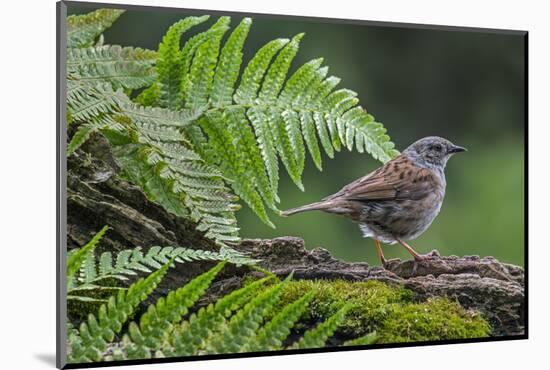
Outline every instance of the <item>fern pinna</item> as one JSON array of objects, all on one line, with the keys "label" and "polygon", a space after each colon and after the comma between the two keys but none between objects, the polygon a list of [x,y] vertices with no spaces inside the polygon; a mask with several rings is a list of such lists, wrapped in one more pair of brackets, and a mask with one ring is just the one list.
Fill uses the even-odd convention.
[{"label": "fern pinna", "polygon": [[68,253],[67,268],[67,300],[98,304],[107,302],[107,298],[101,298],[107,294],[117,292],[122,289],[120,283],[125,282],[141,273],[150,273],[154,270],[160,268],[170,261],[181,263],[192,261],[221,261],[230,262],[237,265],[250,265],[259,261],[229,248],[222,248],[218,251],[209,251],[168,246],[163,247],[157,246],[150,247],[145,253],[140,247],[122,250],[115,253],[107,251],[98,255],[94,253],[96,247],[105,233],[110,229],[106,225],[82,248],[72,250]]},{"label": "fern pinna", "polygon": [[[148,196],[172,212],[193,218],[207,235],[222,245],[239,241],[233,213],[238,207],[226,184],[267,224],[273,226],[266,209],[277,211],[279,174],[279,160],[297,186],[303,190],[302,178],[307,150],[318,169],[322,168],[322,149],[331,159],[341,146],[370,154],[383,163],[397,154],[383,126],[360,106],[355,92],[347,89],[336,89],[339,79],[330,75],[321,58],[314,59],[298,68],[291,76],[287,75],[304,34],[299,34],[290,39],[277,39],[266,43],[243,68],[243,48],[252,23],[251,18],[244,18],[228,36],[230,17],[221,17],[207,30],[197,33],[182,43],[183,33],[208,20],[208,16],[184,18],[170,27],[156,52],[92,43],[117,13],[89,30],[70,37],[80,40],[69,45],[88,48],[68,51],[68,93],[69,121],[78,123],[78,128],[69,146],[69,153],[73,152],[94,132],[101,132],[110,140],[115,156],[130,180],[140,185]],[[129,91],[144,88],[133,101],[128,96]],[[89,24],[81,20],[73,24]]]},{"label": "fern pinna", "polygon": [[[68,341],[70,362],[83,362],[210,354],[232,353],[286,349],[322,347],[343,321],[351,305],[344,305],[325,321],[301,334],[293,343],[284,344],[306,310],[315,293],[312,291],[274,312],[275,306],[291,276],[281,282],[271,275],[248,284],[189,315],[189,311],[206,291],[218,273],[223,269],[225,262],[221,262],[206,272],[198,276],[182,287],[170,292],[153,304],[135,321],[127,323],[139,304],[144,301],[160,282],[173,261],[169,261],[147,277],[139,280],[127,289],[122,289],[99,308],[96,314],[90,313],[77,329],[69,327]],[[367,343],[365,338],[374,343],[374,335],[355,339],[352,344]]]}]

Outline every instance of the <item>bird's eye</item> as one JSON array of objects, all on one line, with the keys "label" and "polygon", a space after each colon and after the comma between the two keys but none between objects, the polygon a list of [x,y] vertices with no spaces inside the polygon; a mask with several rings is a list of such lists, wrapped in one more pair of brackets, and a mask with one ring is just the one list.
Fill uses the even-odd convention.
[{"label": "bird's eye", "polygon": [[431,149],[435,151],[440,152],[442,151],[442,146],[439,144],[435,144],[431,146]]}]

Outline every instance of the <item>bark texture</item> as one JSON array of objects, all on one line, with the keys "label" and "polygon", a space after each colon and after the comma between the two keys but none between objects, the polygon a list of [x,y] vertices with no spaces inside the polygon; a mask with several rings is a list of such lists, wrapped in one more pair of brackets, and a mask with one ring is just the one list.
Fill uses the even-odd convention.
[{"label": "bark texture", "polygon": [[[281,276],[294,272],[295,279],[344,279],[352,281],[379,280],[392,284],[400,284],[414,291],[419,301],[434,296],[447,296],[458,301],[466,308],[479,310],[487,317],[493,328],[493,335],[522,335],[525,329],[524,271],[521,267],[502,263],[491,257],[465,256],[439,256],[436,251],[432,251],[432,258],[422,262],[390,260],[384,268],[363,263],[349,263],[335,259],[328,251],[322,248],[307,250],[302,239],[288,236],[269,240],[245,240],[236,248],[262,260],[261,266]],[[213,243],[196,230],[192,222],[168,213],[160,206],[148,200],[139,188],[127,182],[117,175],[118,169],[110,154],[108,142],[95,135],[85,146],[68,159],[68,211],[68,249],[83,246],[105,223],[112,228],[102,240],[99,250],[118,250],[136,247],[166,246],[170,245],[209,250],[215,249]],[[212,300],[240,286],[245,275],[252,272],[246,267],[229,267],[214,284],[204,300]],[[196,262],[187,264],[178,264],[174,272],[170,273],[159,288],[157,295],[180,286],[213,264]]]},{"label": "bark texture", "polygon": [[285,276],[293,271],[295,279],[342,279],[356,281],[363,281],[374,279],[393,284],[401,284],[415,292],[417,299],[422,300],[435,296],[446,296],[457,300],[464,308],[480,310],[492,325],[494,335],[520,335],[524,333],[525,302],[524,297],[524,273],[521,267],[503,263],[492,257],[466,256],[462,257],[452,256],[441,256],[435,251],[431,251],[431,258],[421,262],[416,262],[411,260],[403,261],[397,259],[389,260],[385,267],[372,266],[364,262],[348,263],[336,259],[326,249],[318,248],[308,251],[302,239],[293,237],[283,237],[270,240],[244,240],[239,248],[255,258],[262,259],[260,265],[281,276]]}]

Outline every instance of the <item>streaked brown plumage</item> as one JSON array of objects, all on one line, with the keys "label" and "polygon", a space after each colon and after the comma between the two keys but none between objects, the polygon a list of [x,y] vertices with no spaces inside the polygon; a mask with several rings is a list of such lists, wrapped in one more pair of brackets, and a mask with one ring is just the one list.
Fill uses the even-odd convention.
[{"label": "streaked brown plumage", "polygon": [[407,148],[402,154],[371,173],[347,185],[335,194],[329,196],[318,202],[283,212],[284,217],[302,212],[317,210],[344,216],[358,223],[365,237],[374,238],[381,261],[386,263],[378,242],[391,244],[400,243],[418,260],[423,258],[404,241],[415,239],[427,229],[439,212],[444,198],[446,185],[444,169],[448,159],[452,154],[466,150],[444,139],[437,137],[428,137],[417,141]]}]

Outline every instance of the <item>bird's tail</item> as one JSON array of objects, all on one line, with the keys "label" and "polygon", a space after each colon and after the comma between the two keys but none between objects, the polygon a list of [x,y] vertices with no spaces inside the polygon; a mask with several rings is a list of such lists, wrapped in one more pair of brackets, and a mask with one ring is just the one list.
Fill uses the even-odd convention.
[{"label": "bird's tail", "polygon": [[287,210],[281,213],[282,216],[290,216],[299,213],[316,210],[322,210],[327,208],[327,203],[323,201],[319,202],[317,202],[306,205],[299,207]]}]

